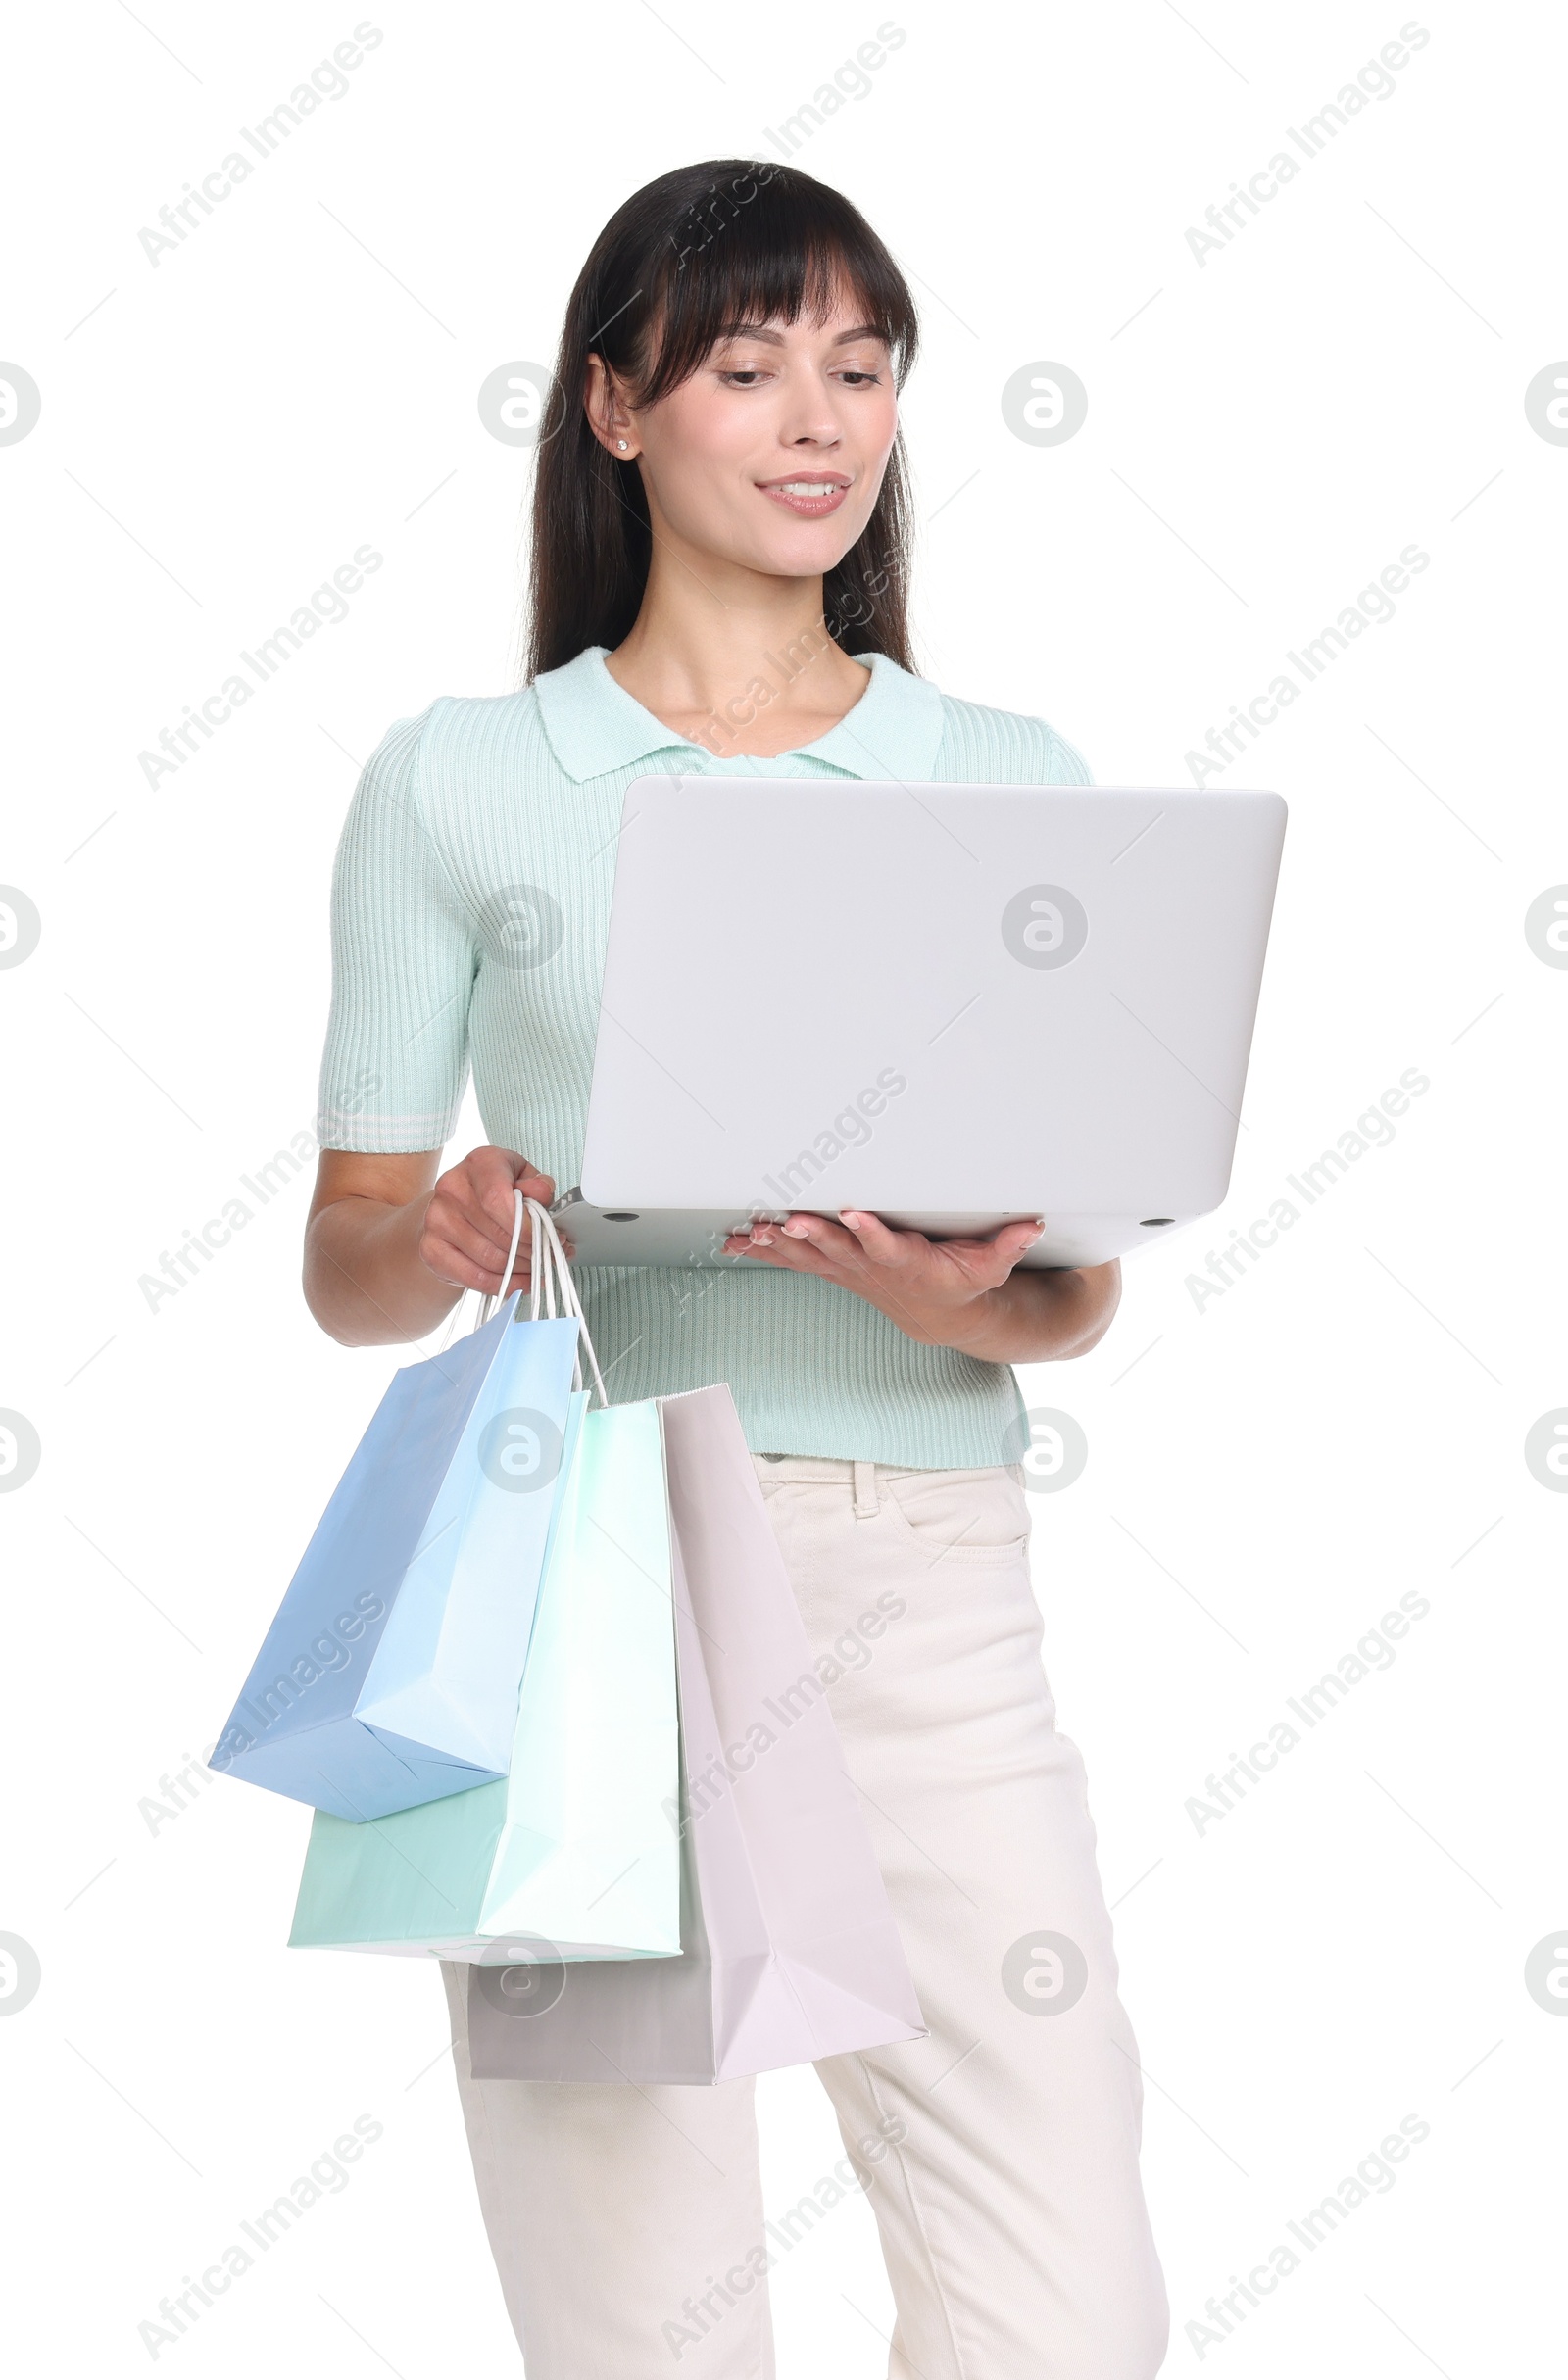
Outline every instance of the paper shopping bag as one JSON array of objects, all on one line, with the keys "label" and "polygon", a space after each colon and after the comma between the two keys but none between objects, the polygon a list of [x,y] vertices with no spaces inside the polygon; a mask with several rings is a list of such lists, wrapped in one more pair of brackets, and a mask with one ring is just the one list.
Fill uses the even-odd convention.
[{"label": "paper shopping bag", "polygon": [[678,1734],[671,1592],[671,1547],[659,1410],[650,1402],[583,1412],[563,1485],[516,1712],[508,1779],[363,1824],[318,1812],[313,1825],[290,1944],[473,1958],[514,1930],[548,1935],[560,1955],[577,1960],[673,1957],[680,1950],[679,1847],[666,1816],[678,1791]]},{"label": "paper shopping bag", "polygon": [[720,1386],[661,1400],[673,1541],[681,1744],[681,1956],[662,1962],[567,1965],[546,1926],[494,1943],[469,1969],[467,1999],[471,2067],[476,2078],[706,2083],[921,2036],[925,2027],[858,1801],[728,1388]]},{"label": "paper shopping bag", "polygon": [[515,1295],[487,1324],[434,1357],[398,1370],[318,1524],[211,1758],[214,1768],[348,1819],[376,1818],[506,1775],[523,1663],[560,1472],[579,1337],[574,1319],[523,1319]]}]

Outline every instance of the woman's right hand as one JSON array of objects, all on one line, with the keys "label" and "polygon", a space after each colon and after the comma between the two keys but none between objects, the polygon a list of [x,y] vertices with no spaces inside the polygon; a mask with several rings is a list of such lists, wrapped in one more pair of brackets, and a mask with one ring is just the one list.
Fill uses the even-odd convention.
[{"label": "woman's right hand", "polygon": [[[555,1197],[555,1183],[517,1152],[484,1145],[439,1176],[440,1150],[403,1154],[321,1150],[306,1239],[304,1285],[309,1309],[331,1336],[348,1345],[410,1343],[437,1328],[465,1288],[497,1293],[514,1221],[514,1189],[548,1206]],[[529,1287],[530,1232],[523,1230],[508,1289]]]},{"label": "woman's right hand", "polygon": [[510,1281],[501,1280],[514,1226],[514,1190],[549,1207],[557,1194],[552,1177],[539,1173],[523,1155],[488,1144],[475,1149],[438,1178],[426,1207],[417,1244],[419,1260],[441,1281],[493,1296],[530,1287],[530,1233],[526,1216]]}]

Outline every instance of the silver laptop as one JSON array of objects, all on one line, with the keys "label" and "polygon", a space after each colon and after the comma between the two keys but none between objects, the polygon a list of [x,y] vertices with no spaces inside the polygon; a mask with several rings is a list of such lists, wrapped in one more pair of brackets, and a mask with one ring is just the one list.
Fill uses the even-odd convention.
[{"label": "silver laptop", "polygon": [[554,1210],[582,1264],[725,1265],[724,1238],[756,1217],[858,1207],[937,1238],[988,1233],[1005,1221],[1042,1216],[1047,1230],[1023,1261],[1045,1267],[1099,1263],[1163,1238],[1218,1206],[1228,1188],[1285,824],[1286,802],[1270,791],[956,785],[651,775],[633,780],[624,799],[581,1177]]}]

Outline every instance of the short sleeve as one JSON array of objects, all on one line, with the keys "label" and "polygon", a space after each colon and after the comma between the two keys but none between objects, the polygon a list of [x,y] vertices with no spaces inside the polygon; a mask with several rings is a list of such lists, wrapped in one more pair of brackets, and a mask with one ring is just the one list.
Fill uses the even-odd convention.
[{"label": "short sleeve", "polygon": [[322,1148],[402,1154],[441,1148],[452,1136],[467,1077],[469,1005],[476,962],[472,933],[421,810],[419,748],[429,712],[392,725],[361,776],[345,821],[334,864],[331,897],[332,996],[320,1074],[317,1137]]},{"label": "short sleeve", "polygon": [[1087,763],[1078,750],[1045,722],[1036,721],[1047,745],[1047,766],[1042,782],[1056,785],[1092,786],[1094,780]]},{"label": "short sleeve", "polygon": [[1011,712],[943,697],[944,730],[939,756],[939,775],[942,781],[1021,785],[1093,786],[1093,775],[1079,751],[1040,716]]}]

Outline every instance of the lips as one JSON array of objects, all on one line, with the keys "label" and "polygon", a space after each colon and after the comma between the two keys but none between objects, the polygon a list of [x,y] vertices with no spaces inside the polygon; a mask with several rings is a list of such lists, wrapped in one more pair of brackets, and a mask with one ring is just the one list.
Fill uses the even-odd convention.
[{"label": "lips", "polygon": [[760,493],[801,517],[824,516],[838,510],[848,494],[850,483],[842,474],[802,472],[776,481],[758,484]]}]

